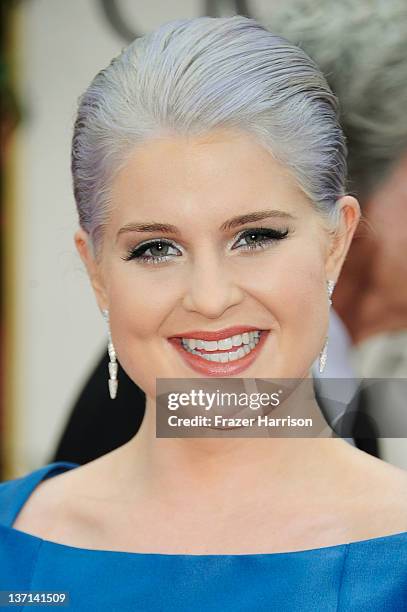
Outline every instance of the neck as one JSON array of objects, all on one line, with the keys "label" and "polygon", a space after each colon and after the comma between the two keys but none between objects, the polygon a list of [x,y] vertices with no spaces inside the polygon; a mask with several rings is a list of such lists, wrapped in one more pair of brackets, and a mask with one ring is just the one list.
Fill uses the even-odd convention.
[{"label": "neck", "polygon": [[[304,482],[322,486],[324,471],[330,482],[337,455],[346,447],[352,448],[342,439],[329,437],[331,431],[327,425],[314,396],[308,399],[306,413],[297,411],[298,416],[310,416],[314,421],[318,419],[318,432],[320,437],[307,438],[291,437],[250,437],[156,438],[156,403],[153,397],[147,396],[145,417],[138,433],[120,449],[127,457],[121,457],[120,472],[129,487],[134,485],[142,496],[154,497],[171,504],[190,504],[192,500],[214,507],[220,502],[224,508],[229,503],[231,509],[241,495],[248,496],[252,494],[258,498],[263,492],[269,494],[271,488],[276,496],[287,495],[302,488]],[[282,402],[280,415],[295,416],[295,406],[298,402],[298,388],[288,403]]]}]

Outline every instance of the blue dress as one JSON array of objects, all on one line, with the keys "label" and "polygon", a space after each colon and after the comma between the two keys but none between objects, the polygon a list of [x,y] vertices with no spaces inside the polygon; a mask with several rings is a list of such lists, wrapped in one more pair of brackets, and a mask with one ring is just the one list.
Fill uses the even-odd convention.
[{"label": "blue dress", "polygon": [[[407,611],[407,532],[320,548],[281,553],[201,555],[120,552],[79,548],[42,539],[11,527],[18,513],[33,490],[42,480],[79,466],[70,462],[54,462],[17,479],[0,483],[0,591],[68,593],[70,603],[61,609],[78,611],[203,612],[269,612],[273,611],[334,612],[396,612]],[[10,606],[8,610],[32,609],[21,604]]]}]

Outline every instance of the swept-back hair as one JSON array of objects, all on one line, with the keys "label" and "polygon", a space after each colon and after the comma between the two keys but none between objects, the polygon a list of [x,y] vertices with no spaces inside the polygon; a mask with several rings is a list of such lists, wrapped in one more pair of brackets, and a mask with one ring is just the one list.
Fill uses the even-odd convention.
[{"label": "swept-back hair", "polygon": [[222,18],[203,17],[170,21],[131,43],[104,69],[100,71],[80,98],[72,143],[72,168],[74,192],[81,227],[88,232],[95,257],[109,213],[111,180],[125,162],[134,147],[146,140],[168,134],[199,135],[218,127],[230,127],[254,134],[273,156],[288,167],[317,210],[334,228],[339,220],[336,202],[346,191],[346,149],[344,136],[338,120],[337,101],[320,70],[304,51],[280,36],[275,35],[255,20],[240,16]]}]

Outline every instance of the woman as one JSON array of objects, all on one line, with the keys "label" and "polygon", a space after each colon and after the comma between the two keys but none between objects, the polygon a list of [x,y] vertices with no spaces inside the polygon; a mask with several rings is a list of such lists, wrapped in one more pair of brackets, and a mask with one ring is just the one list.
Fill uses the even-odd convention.
[{"label": "woman", "polygon": [[[345,191],[345,144],[337,116],[336,100],[315,64],[299,49],[246,17],[172,21],[133,43],[97,75],[80,100],[73,140],[72,169],[80,225],[74,240],[88,272],[100,311],[107,317],[109,340],[109,389],[113,399],[120,390],[117,362],[146,394],[146,414],[138,434],[123,446],[85,465],[57,462],[1,486],[1,589],[68,592],[73,609],[167,610],[364,610],[403,609],[407,600],[407,480],[405,472],[362,452],[338,437],[254,437],[229,429],[224,437],[156,437],[156,379],[293,379],[300,389],[310,378],[310,367],[318,355],[322,369],[327,357],[326,333],[331,296],[360,217],[358,202]],[[311,398],[306,409],[318,417],[318,404]]]}]

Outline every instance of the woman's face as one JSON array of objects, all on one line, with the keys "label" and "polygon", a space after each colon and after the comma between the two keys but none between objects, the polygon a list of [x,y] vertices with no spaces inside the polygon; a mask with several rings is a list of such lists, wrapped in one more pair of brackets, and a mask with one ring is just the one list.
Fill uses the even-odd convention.
[{"label": "woman's face", "polygon": [[[86,234],[80,229],[75,236],[77,246],[90,274],[100,308],[109,309],[111,333],[119,362],[132,380],[154,398],[156,378],[197,378],[201,376],[279,378],[300,378],[308,376],[310,368],[323,346],[328,326],[327,278],[336,280],[359,217],[358,202],[349,196],[341,199],[343,236],[333,244],[320,218],[288,170],[278,163],[251,135],[218,129],[203,137],[170,136],[145,143],[137,148],[114,180],[112,187],[112,212],[105,234],[99,264],[93,262],[85,242]],[[252,353],[252,345],[225,344],[199,345],[187,351],[177,337],[196,338],[196,330],[204,334],[233,326],[262,330],[259,344]],[[227,336],[241,336],[243,341],[250,339],[242,330],[227,331]],[[215,363],[189,351],[221,356]],[[224,354],[238,352],[240,356],[227,362]],[[151,228],[151,223],[172,227]]]}]

